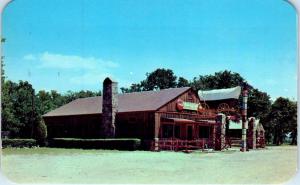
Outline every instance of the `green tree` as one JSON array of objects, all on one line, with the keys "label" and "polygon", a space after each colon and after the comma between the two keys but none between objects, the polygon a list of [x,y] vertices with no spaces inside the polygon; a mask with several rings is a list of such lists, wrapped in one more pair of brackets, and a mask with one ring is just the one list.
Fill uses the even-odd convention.
[{"label": "green tree", "polygon": [[24,127],[21,127],[20,132],[20,137],[27,138],[33,138],[34,130],[40,120],[40,115],[38,114],[37,107],[36,103],[37,101],[35,94],[35,90],[33,88],[31,84],[30,84],[26,81],[20,81],[17,87],[16,92],[16,99],[13,106],[16,112],[15,112],[20,122],[20,123],[24,125]]},{"label": "green tree", "polygon": [[177,87],[186,87],[190,86],[189,81],[186,79],[182,77],[180,77],[178,78]]},{"label": "green tree", "polygon": [[55,108],[55,106],[52,100],[50,93],[45,91],[46,90],[42,90],[38,92],[36,96],[37,96],[38,104],[38,106],[39,114],[42,115]]},{"label": "green tree", "polygon": [[258,119],[260,119],[260,121],[263,125],[266,132],[265,133],[266,138],[269,143],[272,135],[272,125],[269,124],[268,116],[270,112],[271,108],[271,102],[270,97],[267,93],[259,91],[259,90],[254,88],[249,92],[248,105],[248,117],[254,117]]},{"label": "green tree", "polygon": [[138,92],[142,91],[142,85],[140,84],[133,84],[129,87],[131,88],[120,87],[122,88],[120,88],[122,93],[125,93]]},{"label": "green tree", "polygon": [[174,75],[173,71],[169,69],[159,68],[154,71],[150,73],[146,73],[146,79],[141,81],[141,82],[136,84],[132,84],[129,88],[121,87],[122,94],[123,93],[137,92],[144,91],[155,90],[160,89],[173,88],[177,86],[177,82],[176,81],[177,77]]},{"label": "green tree", "polygon": [[244,78],[240,76],[240,74],[226,70],[224,71],[217,72],[213,75],[206,75],[202,76],[201,74],[198,78],[195,77],[192,82],[191,85],[192,88],[197,91],[201,89],[202,90],[209,90],[216,89],[229,88],[241,85],[245,80]]},{"label": "green tree", "polygon": [[84,91],[82,90],[78,92],[68,91],[64,96],[65,100],[64,100],[65,102],[63,103],[68,103],[74,100],[79,98],[83,98],[90,97],[99,96],[101,95],[101,91],[96,92],[88,91]]},{"label": "green tree", "polygon": [[291,145],[297,145],[297,102],[294,102],[292,101],[289,108],[290,108],[291,119],[289,123],[289,127],[291,132],[292,141],[291,139]]},{"label": "green tree", "polygon": [[176,81],[177,77],[174,75],[173,71],[169,69],[159,68],[152,72],[145,75],[147,76],[146,80],[141,82],[141,84],[144,90],[165,89],[168,88],[172,88],[176,87]]},{"label": "green tree", "polygon": [[[273,144],[279,145],[283,143],[285,138],[288,133],[294,133],[296,136],[296,132],[295,128],[297,123],[297,109],[296,102],[292,102],[287,98],[280,97],[275,100],[271,107],[271,110],[268,117],[269,117],[269,121],[270,127],[273,132]],[[296,138],[294,135],[294,141]]]},{"label": "green tree", "polygon": [[13,137],[19,135],[20,130],[24,125],[24,124],[20,122],[19,118],[17,117],[16,112],[14,105],[15,105],[17,99],[17,95],[16,92],[18,84],[15,83],[10,81],[6,81],[2,83],[1,100],[2,98],[1,104],[2,108],[1,113],[1,126],[3,131],[9,131]]},{"label": "green tree", "polygon": [[[4,84],[5,79],[4,70],[4,56],[1,55],[1,84]],[[5,38],[1,38],[1,49],[3,44],[5,42]]]},{"label": "green tree", "polygon": [[43,146],[45,143],[45,141],[47,137],[47,127],[43,119],[41,119],[36,128],[35,135],[35,139],[37,140],[38,144]]}]

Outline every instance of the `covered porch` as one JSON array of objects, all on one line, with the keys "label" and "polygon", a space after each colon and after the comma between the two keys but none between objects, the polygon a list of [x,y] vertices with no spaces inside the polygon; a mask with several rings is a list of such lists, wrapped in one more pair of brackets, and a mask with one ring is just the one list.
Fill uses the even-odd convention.
[{"label": "covered porch", "polygon": [[215,115],[204,115],[185,113],[181,113],[166,112],[158,114],[160,117],[159,122],[158,137],[157,146],[158,150],[173,150],[177,151],[182,150],[186,150],[203,149],[214,148],[215,134],[216,130],[215,126],[216,124]]}]

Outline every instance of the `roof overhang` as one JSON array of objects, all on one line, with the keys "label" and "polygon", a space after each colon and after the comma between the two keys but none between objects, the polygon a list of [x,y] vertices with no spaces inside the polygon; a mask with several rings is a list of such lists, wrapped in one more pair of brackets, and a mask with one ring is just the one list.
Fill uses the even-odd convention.
[{"label": "roof overhang", "polygon": [[206,120],[196,121],[187,119],[177,118],[162,118],[168,120],[169,120],[175,123],[188,123],[195,124],[193,123],[204,124],[213,124],[216,122],[211,120]]}]

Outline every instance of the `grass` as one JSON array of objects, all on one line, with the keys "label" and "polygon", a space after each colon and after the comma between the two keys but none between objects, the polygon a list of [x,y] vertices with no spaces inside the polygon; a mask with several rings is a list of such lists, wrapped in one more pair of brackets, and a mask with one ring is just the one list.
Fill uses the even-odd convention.
[{"label": "grass", "polygon": [[292,178],[296,171],[297,157],[297,146],[281,146],[279,147],[269,147],[266,149],[253,150],[243,153],[236,150],[230,150],[222,152],[196,152],[188,154],[180,152],[166,152],[130,151],[104,150],[92,150],[49,148],[33,148],[25,149],[9,148],[3,149],[2,162],[2,170],[5,176],[12,181],[19,183],[115,183],[123,184],[150,183],[186,184],[195,183],[237,183],[241,184],[250,183],[282,183]]}]

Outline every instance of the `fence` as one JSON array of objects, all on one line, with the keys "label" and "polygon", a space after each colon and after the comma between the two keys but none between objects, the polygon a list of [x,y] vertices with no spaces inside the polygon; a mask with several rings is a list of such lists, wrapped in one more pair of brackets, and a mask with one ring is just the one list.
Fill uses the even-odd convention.
[{"label": "fence", "polygon": [[[189,140],[171,139],[159,139],[161,140],[157,141],[156,146],[159,151],[162,150],[181,151],[186,151],[203,149],[214,148],[214,145],[212,139],[201,139]],[[152,150],[156,149],[155,148],[155,142],[152,142]]]}]

